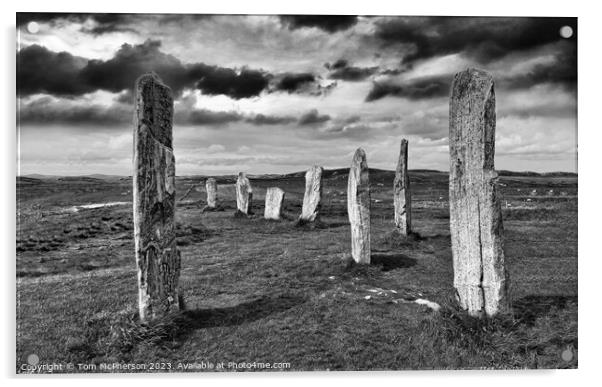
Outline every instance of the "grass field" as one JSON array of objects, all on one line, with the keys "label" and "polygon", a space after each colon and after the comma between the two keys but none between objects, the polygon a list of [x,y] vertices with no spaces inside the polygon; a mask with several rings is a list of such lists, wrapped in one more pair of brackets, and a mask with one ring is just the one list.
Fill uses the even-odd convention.
[{"label": "grass field", "polygon": [[[576,368],[578,359],[577,320],[577,181],[576,175],[505,174],[501,179],[506,254],[511,283],[512,313],[492,320],[475,320],[458,311],[453,300],[452,273],[446,172],[411,171],[413,222],[419,237],[404,239],[393,233],[392,171],[371,170],[372,210],[372,265],[364,266],[349,265],[350,233],[346,210],[347,170],[325,170],[321,227],[294,227],[300,213],[304,186],[303,174],[250,178],[254,188],[253,216],[248,219],[234,218],[234,176],[218,177],[218,194],[225,211],[201,213],[205,196],[201,177],[177,178],[178,199],[191,190],[177,205],[178,243],[182,253],[181,289],[186,310],[149,326],[139,324],[136,315],[136,274],[131,213],[131,180],[127,178],[17,178],[17,373],[30,354],[37,354],[41,363],[74,363],[76,368],[65,372],[100,372],[100,363],[161,363],[158,372],[182,370],[188,363],[224,363],[223,371],[244,370],[231,363],[277,363],[276,370],[366,370],[508,368]],[[285,190],[285,221],[262,220],[265,189],[275,185]],[[417,298],[441,304],[440,312],[416,303]],[[110,202],[110,206],[95,208],[77,207]]]}]

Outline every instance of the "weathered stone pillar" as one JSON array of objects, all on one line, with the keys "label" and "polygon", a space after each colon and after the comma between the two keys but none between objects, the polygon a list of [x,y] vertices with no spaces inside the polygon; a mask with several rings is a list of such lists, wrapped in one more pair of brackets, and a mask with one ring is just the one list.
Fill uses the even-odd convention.
[{"label": "weathered stone pillar", "polygon": [[251,214],[252,192],[252,188],[249,180],[244,172],[240,172],[237,179],[236,186],[237,207],[237,211],[242,214],[247,215]]},{"label": "weathered stone pillar", "polygon": [[264,215],[265,219],[279,220],[281,217],[282,210],[285,193],[282,189],[275,187],[271,187],[267,189],[265,199],[265,206]]},{"label": "weathered stone pillar", "polygon": [[207,200],[207,208],[211,209],[215,209],[217,206],[217,184],[215,179],[213,178],[208,178],[205,184],[206,188]]},{"label": "weathered stone pillar", "polygon": [[321,206],[322,192],[322,180],[323,168],[320,166],[314,166],[305,173],[305,190],[301,215],[299,219],[302,222],[313,222],[317,220],[319,216],[319,211]]},{"label": "weathered stone pillar", "polygon": [[474,316],[487,315],[491,317],[507,307],[507,275],[504,263],[502,215],[496,185],[497,175],[494,169],[495,132],[496,120],[494,82],[492,76],[486,72],[474,69],[469,69],[456,74],[453,80],[449,111],[450,133],[449,139],[450,157],[449,201],[450,205],[450,225],[454,272],[454,284],[461,307]]},{"label": "weathered stone pillar", "polygon": [[135,83],[134,143],[133,174],[133,214],[135,251],[138,275],[138,293],[139,313],[141,321],[148,321],[179,309],[178,283],[180,271],[180,254],[176,247],[175,206],[175,161],[172,145],[173,100],[171,91],[155,73],[142,75]]},{"label": "weathered stone pillar", "polygon": [[363,149],[359,148],[354,155],[349,173],[348,183],[347,204],[348,213],[351,229],[352,256],[355,262],[362,264],[369,264],[371,261],[370,236],[370,198],[369,171],[365,153]]},{"label": "weathered stone pillar", "polygon": [[411,233],[411,203],[410,182],[408,172],[408,141],[402,138],[401,143],[399,157],[395,173],[393,194],[394,196],[394,219],[396,228],[402,235],[406,236]]}]

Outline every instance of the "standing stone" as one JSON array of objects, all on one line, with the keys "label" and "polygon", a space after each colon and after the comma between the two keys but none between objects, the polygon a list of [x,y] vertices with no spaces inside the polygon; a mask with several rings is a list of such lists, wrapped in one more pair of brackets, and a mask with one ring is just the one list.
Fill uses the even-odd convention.
[{"label": "standing stone", "polygon": [[363,149],[359,148],[354,155],[349,173],[348,183],[347,206],[351,230],[352,256],[356,263],[365,264],[369,264],[371,260],[370,237],[370,198],[369,171],[365,153]]},{"label": "standing stone", "polygon": [[406,236],[411,233],[411,203],[410,182],[408,172],[408,141],[402,138],[401,143],[399,157],[394,180],[394,187],[393,191],[394,195],[394,219],[396,228],[402,235]]},{"label": "standing stone", "polygon": [[282,210],[285,193],[282,189],[276,187],[272,187],[267,189],[265,199],[265,208],[264,215],[265,219],[279,220],[281,217]]},{"label": "standing stone", "polygon": [[133,182],[133,211],[134,235],[138,280],[138,293],[139,313],[141,321],[149,321],[179,309],[178,283],[180,272],[180,254],[176,247],[175,206],[175,161],[172,145],[173,98],[170,88],[166,86],[156,74],[152,73],[141,76],[135,83],[135,94]]},{"label": "standing stone", "polygon": [[251,214],[252,188],[249,180],[244,172],[240,172],[238,176],[236,185],[237,207],[237,212],[242,214],[247,215]]},{"label": "standing stone", "polygon": [[319,166],[314,166],[305,173],[305,190],[302,208],[302,212],[299,220],[303,222],[313,222],[317,220],[319,216],[319,211],[321,206],[322,192],[322,180],[323,168]]},{"label": "standing stone", "polygon": [[503,228],[500,203],[496,186],[497,174],[494,169],[495,132],[496,120],[494,82],[492,76],[486,72],[474,69],[469,69],[455,75],[452,86],[449,114],[450,130],[449,144],[450,150],[450,176],[449,185],[450,225],[454,272],[454,284],[461,307],[474,316],[488,315],[493,316],[507,307],[507,275],[504,263],[503,238]]},{"label": "standing stone", "polygon": [[207,200],[207,206],[205,206],[209,209],[215,209],[217,206],[217,184],[215,179],[213,178],[208,178],[205,184],[206,188]]}]

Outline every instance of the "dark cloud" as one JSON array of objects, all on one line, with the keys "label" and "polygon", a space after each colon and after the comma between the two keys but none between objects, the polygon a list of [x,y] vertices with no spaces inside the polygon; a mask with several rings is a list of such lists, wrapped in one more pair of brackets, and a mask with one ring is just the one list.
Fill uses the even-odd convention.
[{"label": "dark cloud", "polygon": [[[567,42],[561,42],[551,62],[538,64],[524,73],[511,75],[503,73],[493,73],[497,89],[508,90],[527,89],[538,84],[554,84],[559,85],[568,91],[576,92],[577,80],[577,56],[576,47]],[[400,83],[391,80],[387,81],[374,82],[373,86],[366,98],[366,102],[374,101],[389,96],[407,98],[412,100],[448,96],[454,74],[443,74],[434,76],[414,79]],[[488,66],[483,66],[486,71]]]},{"label": "dark cloud", "polygon": [[537,84],[550,83],[560,84],[570,91],[576,91],[577,79],[577,57],[576,46],[568,44],[554,56],[553,62],[549,63],[536,65],[526,73],[511,77],[501,77],[497,83],[501,87],[513,89],[527,88]]},{"label": "dark cloud", "polygon": [[331,117],[328,115],[320,115],[316,109],[312,109],[299,117],[298,124],[302,126],[309,125],[315,125],[323,123],[330,120]]},{"label": "dark cloud", "polygon": [[238,72],[232,69],[215,66],[210,66],[203,64],[189,66],[187,73],[189,79],[199,79],[194,83],[195,88],[202,90],[204,94],[213,95],[226,95],[232,98],[237,99],[253,97],[259,95],[268,85],[270,76],[266,73],[262,71],[244,68]]},{"label": "dark cloud", "polygon": [[95,22],[93,26],[89,28],[87,27],[82,27],[82,31],[95,35],[99,35],[107,33],[118,32],[137,32],[134,28],[128,26],[131,22],[132,15],[124,14],[110,13],[108,14],[89,14],[90,18]]},{"label": "dark cloud", "polygon": [[37,93],[46,93],[64,96],[75,96],[99,90],[118,92],[132,89],[135,81],[141,74],[154,71],[169,85],[177,96],[186,88],[196,88],[209,95],[223,94],[235,99],[254,97],[260,94],[268,85],[271,76],[263,71],[244,68],[239,71],[233,69],[199,63],[184,65],[178,58],[160,51],[160,41],[148,40],[142,44],[138,45],[123,44],[110,60],[89,60],[73,56],[67,52],[55,53],[43,47],[35,45],[25,47],[17,53],[17,90],[22,96]]},{"label": "dark cloud", "polygon": [[204,109],[194,109],[187,111],[175,111],[175,115],[174,119],[176,124],[187,125],[212,126],[219,126],[229,124],[229,123],[241,121],[244,117],[239,113],[235,112],[217,111],[212,111]]},{"label": "dark cloud", "polygon": [[276,116],[270,115],[258,114],[254,116],[247,118],[246,121],[255,125],[270,125],[287,124],[296,121],[295,117],[285,116]]},{"label": "dark cloud", "polygon": [[288,92],[289,93],[293,93],[297,91],[303,87],[316,81],[316,77],[310,73],[296,73],[294,74],[288,73],[282,75],[275,85],[275,90]]},{"label": "dark cloud", "polygon": [[336,70],[348,67],[349,63],[347,60],[343,59],[340,59],[338,60],[332,64],[326,64],[325,67],[329,69]]},{"label": "dark cloud", "polygon": [[[59,99],[47,96],[41,97],[28,102],[24,102],[20,105],[18,118],[21,124],[58,124],[74,126],[100,126],[121,128],[132,123],[133,111],[133,105],[131,99],[131,93],[127,92],[118,96],[111,105],[105,106],[94,104],[87,105],[83,104],[76,104],[70,100]],[[188,96],[176,102],[174,117],[175,125],[208,126],[219,127],[238,122],[245,122],[256,126],[273,125],[284,125],[300,121],[304,124],[319,123],[330,118],[326,116],[309,113],[298,118],[290,116],[284,116],[257,114],[245,114],[233,111],[215,111],[193,108],[196,100],[193,96]]]},{"label": "dark cloud", "polygon": [[330,33],[345,30],[355,25],[358,21],[357,16],[341,15],[281,15],[280,18],[284,25],[285,25],[290,29],[297,29],[307,27],[315,27]]},{"label": "dark cloud", "polygon": [[[299,121],[305,117],[303,115],[298,119],[291,116],[282,116],[258,114],[244,114],[232,111],[228,112],[222,111],[212,111],[204,109],[190,109],[185,108],[181,109],[176,109],[175,116],[176,123],[180,124],[189,125],[220,126],[235,122],[245,122],[256,126],[275,125],[284,125]],[[323,120],[325,116],[317,116],[312,119]]]},{"label": "dark cloud", "polygon": [[365,79],[378,71],[378,67],[369,67],[365,68],[361,67],[357,67],[349,65],[348,60],[340,59],[332,64],[326,64],[325,67],[330,70],[329,78],[333,79],[349,81],[361,81]]},{"label": "dark cloud", "polygon": [[414,100],[419,99],[445,96],[449,94],[449,89],[451,82],[451,76],[435,76],[416,79],[402,84],[391,83],[387,82],[374,82],[371,90],[364,100],[370,102],[389,96],[402,97]]},{"label": "dark cloud", "polygon": [[301,94],[315,96],[323,96],[329,94],[337,85],[336,81],[327,82],[321,85],[322,78],[308,72],[303,72],[301,73],[283,73],[275,75],[271,78],[270,83],[269,92],[285,92],[291,94]]},{"label": "dark cloud", "polygon": [[89,87],[85,83],[78,79],[79,72],[87,65],[87,59],[74,56],[66,52],[55,53],[39,45],[33,45],[25,48],[18,52],[16,57],[17,75],[16,83],[18,95],[25,95],[37,93],[45,93],[63,96],[79,95],[90,91]]},{"label": "dark cloud", "polygon": [[21,124],[36,124],[40,125],[59,124],[65,124],[77,126],[102,126],[109,127],[127,124],[131,124],[133,115],[132,109],[125,105],[115,104],[108,106],[95,105],[95,104],[85,106],[79,105],[74,105],[48,97],[44,97],[20,106],[18,119],[19,118]]},{"label": "dark cloud", "polygon": [[18,28],[32,21],[39,22],[50,22],[54,21],[58,19],[64,19],[66,20],[75,14],[63,13],[50,13],[28,12],[16,12],[16,24]]},{"label": "dark cloud", "polygon": [[219,126],[228,124],[234,122],[246,122],[258,126],[269,125],[288,124],[296,121],[295,117],[285,116],[277,116],[260,114],[252,115],[244,115],[240,113],[232,111],[228,112],[222,111],[212,111],[204,109],[192,109],[188,110],[176,110],[175,115],[175,119],[177,124],[211,126]]},{"label": "dark cloud", "polygon": [[572,18],[469,17],[390,17],[377,22],[375,36],[385,46],[403,44],[411,46],[409,53],[404,56],[403,62],[411,66],[415,61],[449,54],[460,53],[476,61],[482,65],[505,56],[513,52],[529,50],[547,44],[565,40],[559,35],[560,28],[566,25],[571,26],[575,34],[568,40],[576,46],[577,18]]},{"label": "dark cloud", "polygon": [[234,99],[249,98],[259,95],[268,85],[269,75],[263,71],[244,68],[238,71],[234,69],[208,65],[201,63],[186,65],[182,64],[180,60],[173,56],[160,51],[161,42],[157,41],[147,40],[144,44],[132,46],[125,43],[112,59],[105,61],[91,60],[81,74],[92,87],[117,92],[131,87],[134,81],[140,74],[155,71],[177,95],[185,88],[196,88],[208,95],[226,95]]},{"label": "dark cloud", "polygon": [[335,85],[324,87],[319,85],[315,76],[310,73],[286,73],[275,76],[265,71],[247,68],[235,69],[201,63],[183,64],[177,57],[160,51],[161,41],[148,40],[138,45],[123,44],[110,60],[90,60],[73,56],[67,52],[56,53],[37,45],[25,47],[17,53],[17,90],[20,95],[43,93],[65,96],[74,96],[101,90],[113,92],[131,91],[135,81],[140,75],[152,71],[158,74],[177,96],[185,89],[199,89],[205,95],[225,95],[235,99],[249,98],[259,96],[264,90],[268,92],[281,91],[289,93],[303,93],[313,95],[322,95]]},{"label": "dark cloud", "polygon": [[138,45],[123,44],[113,57],[107,61],[99,60],[90,60],[87,65],[80,73],[80,79],[84,81],[91,90],[105,90],[113,92],[118,92],[132,88],[136,79],[142,74],[153,71],[159,75],[165,83],[171,87],[175,94],[179,94],[185,86],[190,86],[192,82],[187,73],[186,68],[178,58],[160,51],[161,42],[148,40],[142,44]]}]

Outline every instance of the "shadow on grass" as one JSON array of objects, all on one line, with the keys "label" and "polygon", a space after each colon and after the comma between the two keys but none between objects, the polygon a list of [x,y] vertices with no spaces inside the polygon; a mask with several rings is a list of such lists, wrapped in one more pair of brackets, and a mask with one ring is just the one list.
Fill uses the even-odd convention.
[{"label": "shadow on grass", "polygon": [[417,260],[409,257],[405,255],[396,253],[390,254],[379,253],[375,254],[371,254],[371,265],[382,266],[382,271],[389,271],[397,269],[409,268],[417,264]]},{"label": "shadow on grass", "polygon": [[529,325],[533,325],[538,318],[547,315],[553,308],[558,309],[566,309],[567,303],[572,302],[577,304],[577,296],[560,296],[530,295],[517,300],[512,303],[512,310],[515,318],[522,323]]},{"label": "shadow on grass", "polygon": [[163,347],[168,344],[172,348],[176,347],[183,343],[186,338],[196,330],[205,328],[235,326],[259,320],[274,314],[282,312],[305,302],[304,298],[298,296],[284,295],[269,297],[265,296],[254,300],[229,307],[186,310],[175,312],[147,323],[141,323],[136,312],[103,317],[99,319],[89,319],[86,323],[86,328],[82,339],[73,341],[78,345],[72,345],[68,350],[82,358],[90,359],[99,355],[104,356],[112,354],[119,356],[129,352],[139,345],[148,345]]},{"label": "shadow on grass", "polygon": [[422,235],[419,240],[430,241],[436,241],[451,242],[451,236],[448,232],[448,234],[440,234],[426,235]]},{"label": "shadow on grass", "polygon": [[315,221],[308,221],[301,219],[299,219],[295,222],[294,227],[301,230],[315,230],[335,228],[341,227],[349,225],[349,222],[326,222],[320,219],[316,219]]},{"label": "shadow on grass", "polygon": [[233,326],[262,319],[272,314],[282,312],[306,301],[302,297],[285,295],[281,295],[276,297],[263,297],[247,302],[230,307],[189,310],[182,311],[181,319],[177,322],[180,328],[180,334],[185,334],[193,330],[212,327],[227,326]]}]

